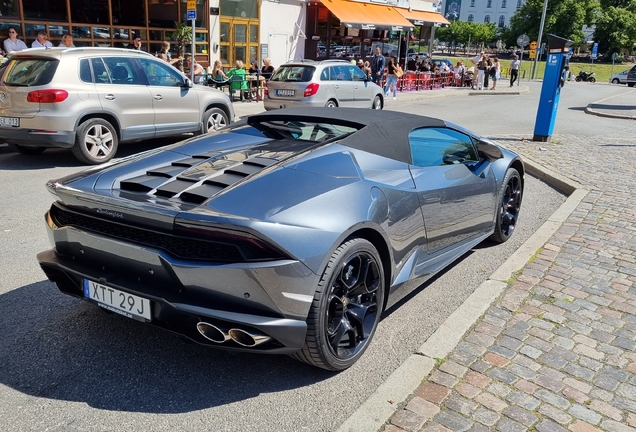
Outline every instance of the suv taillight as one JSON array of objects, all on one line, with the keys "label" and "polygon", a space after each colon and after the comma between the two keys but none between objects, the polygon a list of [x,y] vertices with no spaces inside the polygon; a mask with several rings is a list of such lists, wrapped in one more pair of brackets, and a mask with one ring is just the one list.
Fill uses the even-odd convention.
[{"label": "suv taillight", "polygon": [[304,97],[307,97],[312,96],[316,94],[319,88],[319,84],[317,83],[312,83],[308,85],[304,91]]},{"label": "suv taillight", "polygon": [[65,101],[68,97],[68,92],[64,90],[56,89],[51,89],[47,90],[41,90],[29,92],[27,96],[27,102],[46,103],[55,103]]}]

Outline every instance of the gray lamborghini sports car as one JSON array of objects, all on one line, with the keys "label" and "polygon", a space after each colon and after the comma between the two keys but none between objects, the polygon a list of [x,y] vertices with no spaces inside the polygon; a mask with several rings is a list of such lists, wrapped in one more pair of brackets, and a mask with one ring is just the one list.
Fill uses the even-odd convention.
[{"label": "gray lamborghini sports car", "polygon": [[452,123],[437,119],[394,112],[351,109],[303,108],[255,114],[216,132],[97,167],[46,184],[56,200],[45,216],[52,248],[37,255],[41,268],[62,292],[85,299],[107,310],[175,332],[202,344],[240,351],[290,354],[297,359],[328,370],[342,370],[352,365],[368,347],[384,308],[395,301],[396,290],[408,280],[426,280],[486,238],[503,243],[513,234],[519,216],[524,184],[524,165],[517,155]]}]

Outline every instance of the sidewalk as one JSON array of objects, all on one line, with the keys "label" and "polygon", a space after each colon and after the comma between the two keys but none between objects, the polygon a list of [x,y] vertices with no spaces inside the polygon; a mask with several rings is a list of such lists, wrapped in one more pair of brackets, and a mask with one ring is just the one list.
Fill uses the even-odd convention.
[{"label": "sidewalk", "polygon": [[[633,196],[635,147],[633,137],[611,138],[610,144],[579,136],[559,136],[558,144],[521,141],[517,137],[502,141],[506,146],[522,155],[529,169],[538,169],[567,187],[570,183],[572,193],[562,208],[522,247],[530,251],[523,262],[507,262],[458,309],[341,427],[338,431],[502,431],[576,432],[591,431],[636,431],[636,243],[636,200]],[[632,92],[590,105],[588,113],[630,119],[635,109]]]},{"label": "sidewalk", "polygon": [[585,110],[586,113],[600,116],[636,120],[636,89],[634,89],[613,97],[607,98],[588,105]]}]

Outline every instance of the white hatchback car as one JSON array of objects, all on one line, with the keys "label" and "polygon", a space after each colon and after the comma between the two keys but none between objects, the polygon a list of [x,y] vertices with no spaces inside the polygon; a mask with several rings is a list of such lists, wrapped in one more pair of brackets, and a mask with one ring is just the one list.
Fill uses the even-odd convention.
[{"label": "white hatchback car", "polygon": [[191,133],[198,134],[222,128],[234,120],[234,109],[227,95],[216,89],[196,85],[171,65],[147,53],[125,49],[105,48],[35,48],[13,53],[0,73],[0,142],[6,142],[13,150],[23,154],[38,154],[50,147],[70,148],[77,159],[90,165],[109,161],[116,153],[119,142],[133,141]]}]

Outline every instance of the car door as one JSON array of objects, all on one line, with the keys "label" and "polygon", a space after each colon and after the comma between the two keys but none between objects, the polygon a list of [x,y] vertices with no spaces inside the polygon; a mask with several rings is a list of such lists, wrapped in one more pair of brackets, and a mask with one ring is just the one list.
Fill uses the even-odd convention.
[{"label": "car door", "polygon": [[197,131],[200,129],[200,123],[202,119],[202,114],[196,89],[185,86],[185,78],[175,69],[166,63],[152,58],[140,58],[139,62],[148,80],[155,116],[156,136],[164,136]]},{"label": "car door", "polygon": [[341,107],[353,107],[355,102],[354,91],[354,83],[352,79],[350,71],[348,69],[348,65],[343,64],[330,67],[330,82],[338,100],[338,105]]},{"label": "car door", "polygon": [[411,132],[409,136],[412,160],[410,168],[416,187],[427,233],[429,254],[477,237],[491,230],[493,226],[497,189],[496,181],[490,162],[479,158],[475,140],[464,133],[448,128],[420,128]]},{"label": "car door", "polygon": [[126,141],[151,138],[155,136],[154,118],[155,116],[150,92],[143,77],[134,63],[135,58],[121,56],[97,57],[90,59],[94,75],[96,89],[103,109],[117,118],[121,128],[121,141]]},{"label": "car door", "polygon": [[354,90],[354,100],[355,98],[354,107],[370,108],[377,89],[376,85],[368,85],[372,82],[365,79],[365,75],[358,66],[352,65],[348,67],[352,79]]}]

